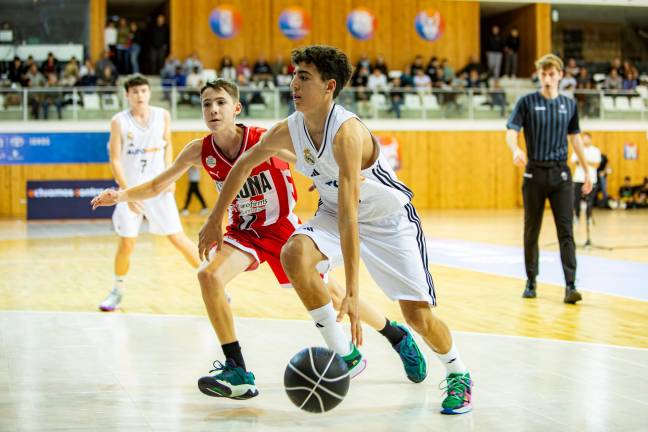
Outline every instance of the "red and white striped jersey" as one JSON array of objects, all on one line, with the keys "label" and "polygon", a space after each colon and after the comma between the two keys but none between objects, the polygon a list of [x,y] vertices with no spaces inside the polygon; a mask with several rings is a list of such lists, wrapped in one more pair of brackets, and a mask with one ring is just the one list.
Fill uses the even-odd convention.
[{"label": "red and white striped jersey", "polygon": [[[245,184],[228,208],[229,218],[228,224],[231,229],[252,230],[270,226],[286,218],[296,227],[300,223],[294,212],[297,195],[295,186],[288,163],[274,157],[253,169]],[[238,154],[234,160],[230,160],[218,147],[211,134],[203,138],[201,159],[204,168],[214,181],[219,192],[232,167],[241,155],[250,148],[258,143],[265,129],[238,124],[237,126],[243,129],[243,140]]]}]

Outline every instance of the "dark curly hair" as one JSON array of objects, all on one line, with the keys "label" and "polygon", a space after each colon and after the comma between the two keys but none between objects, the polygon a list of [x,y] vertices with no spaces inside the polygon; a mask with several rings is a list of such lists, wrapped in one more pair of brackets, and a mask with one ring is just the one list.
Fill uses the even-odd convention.
[{"label": "dark curly hair", "polygon": [[339,49],[335,47],[324,45],[312,45],[293,50],[291,54],[291,60],[294,65],[301,63],[305,63],[314,65],[320,74],[323,81],[324,80],[334,79],[336,83],[336,87],[332,98],[336,98],[347,83],[352,75],[353,69],[346,54]]}]

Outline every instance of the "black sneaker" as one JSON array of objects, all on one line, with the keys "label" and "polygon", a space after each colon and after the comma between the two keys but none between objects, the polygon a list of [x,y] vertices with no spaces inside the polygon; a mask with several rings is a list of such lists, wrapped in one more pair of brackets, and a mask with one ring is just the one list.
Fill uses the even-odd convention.
[{"label": "black sneaker", "polygon": [[525,298],[536,298],[536,284],[535,280],[528,279],[526,285],[526,287],[523,293],[522,297]]},{"label": "black sneaker", "polygon": [[573,284],[568,284],[565,290],[565,294],[564,303],[570,304],[574,304],[577,302],[582,300],[582,296],[580,293]]}]

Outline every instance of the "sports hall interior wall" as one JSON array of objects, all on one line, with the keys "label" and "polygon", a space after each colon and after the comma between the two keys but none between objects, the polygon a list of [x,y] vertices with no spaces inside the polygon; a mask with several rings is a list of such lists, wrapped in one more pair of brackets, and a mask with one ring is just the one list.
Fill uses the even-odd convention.
[{"label": "sports hall interior wall", "polygon": [[[310,44],[327,44],[337,46],[349,55],[354,63],[364,52],[373,60],[378,55],[383,55],[392,69],[400,69],[411,63],[417,54],[424,55],[426,63],[430,56],[446,57],[455,68],[463,67],[471,54],[480,54],[480,15],[478,1],[402,0],[338,0],[334,2],[310,0],[229,0],[225,1],[201,0],[170,0],[170,18],[171,52],[180,58],[184,58],[196,49],[206,66],[214,68],[225,54],[231,56],[236,63],[244,55],[252,64],[260,55],[271,61],[280,56],[287,59],[293,48]],[[232,39],[219,39],[209,29],[207,18],[218,4],[231,4],[242,12],[243,18],[240,34]],[[281,33],[277,23],[281,11],[290,6],[301,6],[310,14],[312,23],[310,34],[301,40],[294,41],[287,38]],[[374,38],[364,41],[354,39],[346,29],[346,17],[351,10],[358,7],[368,8],[375,14],[377,21],[377,31]],[[415,33],[414,24],[416,14],[423,9],[439,10],[445,21],[445,33],[435,42],[426,42]]]},{"label": "sports hall interior wall", "polygon": [[[400,144],[402,168],[397,174],[415,193],[414,203],[419,209],[455,208],[492,209],[521,208],[521,169],[512,165],[510,152],[505,144],[503,131],[376,131],[376,135],[393,135]],[[26,214],[26,184],[27,180],[111,179],[112,175],[108,164],[63,164],[59,165],[44,165],[0,166],[0,216],[24,218]],[[592,133],[593,141],[608,157],[613,171],[609,178],[608,190],[612,196],[616,195],[624,176],[629,175],[636,184],[648,170],[648,158],[641,157],[637,160],[624,160],[624,144],[630,142],[637,145],[639,156],[648,152],[646,132],[624,132],[598,131]],[[308,192],[309,180],[295,173],[299,198],[297,210],[312,211],[316,208],[317,194]],[[176,155],[189,140],[204,136],[204,132],[179,132],[173,132],[174,151]],[[201,179],[201,190],[210,205],[215,202],[216,192],[213,184],[204,174]],[[187,187],[187,177],[183,176],[177,183],[176,198],[179,206],[183,205]]]}]

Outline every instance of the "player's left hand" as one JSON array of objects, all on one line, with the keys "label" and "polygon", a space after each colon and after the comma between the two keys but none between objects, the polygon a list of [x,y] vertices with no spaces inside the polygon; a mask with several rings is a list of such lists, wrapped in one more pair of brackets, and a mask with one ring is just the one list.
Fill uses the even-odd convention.
[{"label": "player's left hand", "polygon": [[337,322],[341,322],[345,315],[348,315],[350,320],[352,341],[356,346],[361,346],[363,342],[362,329],[359,310],[359,301],[358,297],[353,297],[346,295],[342,301],[337,320]]},{"label": "player's left hand", "polygon": [[200,260],[208,260],[210,250],[215,246],[217,251],[221,250],[223,242],[223,234],[220,221],[217,221],[210,215],[203,225],[199,233],[198,251]]},{"label": "player's left hand", "polygon": [[119,191],[112,189],[106,189],[101,193],[93,198],[91,201],[92,208],[94,211],[97,207],[104,206],[112,206],[118,204],[119,195]]},{"label": "player's left hand", "polygon": [[589,175],[586,175],[585,180],[582,187],[582,191],[581,189],[583,195],[587,195],[592,191],[593,187],[592,181]]}]

